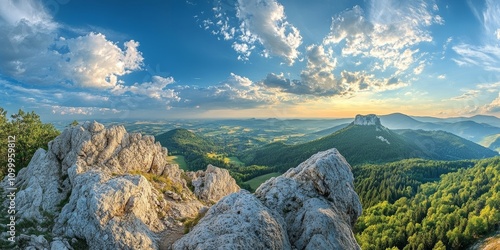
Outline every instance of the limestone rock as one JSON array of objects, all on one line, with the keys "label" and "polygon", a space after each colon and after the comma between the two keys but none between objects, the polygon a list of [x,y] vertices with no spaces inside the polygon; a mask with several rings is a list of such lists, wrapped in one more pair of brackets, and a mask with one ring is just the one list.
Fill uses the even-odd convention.
[{"label": "limestone rock", "polygon": [[155,198],[151,184],[141,175],[127,175],[109,179],[102,172],[90,171],[76,177],[69,203],[64,207],[59,216],[54,227],[54,234],[63,235],[70,238],[74,237],[86,239],[90,249],[155,249],[155,234],[165,229],[154,209]]},{"label": "limestone rock", "polygon": [[[68,128],[51,142],[47,151],[41,149],[36,152],[28,167],[21,170],[17,177],[19,191],[16,196],[17,214],[18,222],[32,219],[51,226],[42,230],[64,240],[44,243],[44,248],[62,249],[62,244],[68,238],[84,238],[91,249],[158,249],[158,242],[161,235],[168,234],[167,220],[177,220],[184,217],[194,217],[203,206],[189,189],[178,166],[168,164],[166,160],[167,150],[160,145],[153,137],[127,133],[122,125],[106,128],[101,124],[94,122],[87,122],[82,125]],[[164,190],[174,190],[179,199],[174,202],[164,195]],[[9,185],[5,179],[0,185],[5,188]],[[29,236],[29,241],[33,241],[38,236]]]},{"label": "limestone rock", "polygon": [[360,249],[351,230],[362,211],[358,195],[354,192],[353,181],[353,176],[349,165],[336,149],[331,149],[316,154],[295,168],[289,170],[281,176],[268,180],[257,189],[255,195],[262,201],[264,205],[280,214],[284,218],[292,247],[299,249]]},{"label": "limestone rock", "polygon": [[283,219],[278,215],[264,206],[251,194],[247,191],[243,190],[225,197],[216,204],[210,208],[206,214],[192,231],[179,240],[173,245],[173,249],[269,249],[284,250],[291,249],[284,225]]},{"label": "limestone rock", "polygon": [[189,175],[192,180],[192,184],[194,187],[194,193],[198,199],[210,203],[215,203],[225,196],[235,192],[238,192],[240,189],[236,182],[230,175],[228,170],[224,169],[218,168],[212,165],[208,165],[206,171],[188,172]]},{"label": "limestone rock", "polygon": [[358,115],[360,114],[356,115],[355,119],[353,123],[355,125],[361,125],[365,126],[374,125],[380,126],[381,125],[380,118],[374,114],[364,115]]}]

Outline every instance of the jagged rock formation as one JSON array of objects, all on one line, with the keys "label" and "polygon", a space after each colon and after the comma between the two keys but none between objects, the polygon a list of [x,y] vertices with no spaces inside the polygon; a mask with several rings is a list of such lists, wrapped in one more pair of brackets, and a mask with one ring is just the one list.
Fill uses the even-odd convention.
[{"label": "jagged rock formation", "polygon": [[254,196],[247,191],[243,191],[227,196],[210,208],[205,216],[191,232],[179,240],[174,244],[173,249],[177,250],[186,249],[273,249],[278,250],[287,249],[291,249],[287,234],[284,227],[285,223],[280,216],[266,207]]},{"label": "jagged rock formation", "polygon": [[[17,177],[19,191],[16,198],[18,223],[25,221],[33,221],[37,224],[50,225],[45,228],[37,227],[31,235],[24,236],[25,246],[36,246],[42,244],[47,248],[62,249],[72,241],[84,240],[91,249],[158,249],[159,241],[174,227],[178,227],[182,218],[195,217],[204,206],[189,189],[182,171],[175,165],[168,164],[166,160],[167,150],[154,141],[154,137],[127,133],[122,126],[111,127],[107,129],[101,124],[94,122],[66,129],[63,133],[51,142],[47,151],[40,149],[34,155],[28,167],[21,170]],[[212,179],[218,179],[219,170],[211,166]],[[50,243],[41,234],[51,234],[57,237]],[[213,202],[217,201],[216,196],[210,196]],[[5,180],[0,186],[7,187]]]},{"label": "jagged rock formation", "polygon": [[[72,244],[86,243],[90,249],[355,249],[359,249],[352,233],[352,227],[362,211],[358,197],[353,189],[353,178],[349,165],[336,149],[317,153],[308,160],[279,177],[267,181],[253,195],[239,188],[227,170],[220,169],[210,165],[206,170],[188,174],[166,161],[167,150],[154,141],[153,137],[127,133],[122,126],[106,128],[101,124],[95,122],[69,128],[51,142],[47,151],[41,149],[36,152],[28,167],[21,170],[17,177],[19,191],[16,198],[17,223],[29,221],[34,225],[30,230],[21,231],[24,249],[72,249]],[[205,215],[189,233],[183,236],[185,219],[198,217]],[[0,186],[8,187],[5,179]],[[215,203],[208,211],[206,206]],[[190,183],[194,189],[194,193],[189,189]]]},{"label": "jagged rock formation", "polygon": [[212,165],[208,165],[205,171],[200,170],[196,172],[188,172],[188,176],[192,179],[192,184],[194,188],[194,193],[198,199],[210,203],[215,203],[225,196],[232,193],[238,192],[240,189],[236,182],[230,175],[228,170],[215,167]]},{"label": "jagged rock formation", "polygon": [[[258,188],[255,195],[260,202],[245,192],[236,193],[226,197],[209,209],[207,214],[191,232],[175,243],[174,249],[360,249],[353,235],[352,228],[357,219],[361,214],[361,204],[358,196],[353,189],[353,177],[349,165],[336,149],[317,153],[297,167],[276,178],[272,178]],[[275,237],[275,244],[269,243],[269,237]],[[268,228],[267,234],[262,234],[262,227]],[[282,230],[286,230],[286,235],[282,235]],[[277,227],[276,221],[282,228]]]},{"label": "jagged rock formation", "polygon": [[281,176],[268,180],[257,189],[255,195],[269,208],[279,213],[285,220],[289,237],[293,247],[299,249],[360,249],[352,232],[352,228],[362,211],[361,204],[353,186],[353,176],[349,165],[341,154],[335,149],[330,149],[316,154],[295,168],[289,170]]},{"label": "jagged rock formation", "polygon": [[356,115],[355,119],[353,122],[354,125],[361,125],[363,126],[376,125],[380,126],[381,125],[380,118],[374,114],[365,115],[361,115],[360,114]]}]

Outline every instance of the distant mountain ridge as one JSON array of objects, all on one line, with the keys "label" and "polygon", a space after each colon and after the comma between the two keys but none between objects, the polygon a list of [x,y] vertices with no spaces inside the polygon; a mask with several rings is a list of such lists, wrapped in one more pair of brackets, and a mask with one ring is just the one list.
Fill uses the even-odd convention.
[{"label": "distant mountain ridge", "polygon": [[452,133],[459,136],[477,143],[479,143],[486,137],[491,135],[500,133],[500,128],[493,125],[496,124],[500,125],[500,119],[492,116],[476,116],[469,118],[443,118],[421,117],[413,117],[400,113],[394,113],[391,114],[379,116],[383,125],[391,129],[419,129],[431,131],[432,130],[440,130]]},{"label": "distant mountain ridge", "polygon": [[248,164],[272,166],[284,170],[304,160],[311,152],[324,150],[328,148],[335,147],[342,153],[351,164],[355,165],[365,163],[382,163],[411,158],[420,158],[438,160],[472,159],[490,157],[498,155],[498,153],[452,134],[440,131],[436,132],[422,130],[418,131],[394,131],[385,127],[382,119],[374,115],[367,116],[357,116],[350,125],[331,134],[316,140],[296,145],[288,145],[280,142],[269,144],[259,149],[248,151],[241,158]]}]

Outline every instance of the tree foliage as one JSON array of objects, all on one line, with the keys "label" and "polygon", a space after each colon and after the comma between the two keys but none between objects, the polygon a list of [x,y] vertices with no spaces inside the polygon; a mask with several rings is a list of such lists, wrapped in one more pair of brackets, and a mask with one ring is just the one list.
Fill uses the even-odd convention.
[{"label": "tree foliage", "polygon": [[443,175],[441,180],[420,185],[415,195],[409,198],[405,197],[400,198],[394,202],[382,201],[370,207],[365,208],[355,227],[357,239],[363,249],[383,249],[395,247],[402,249],[465,249],[478,239],[495,230],[500,223],[500,171],[500,157],[478,161],[472,168],[461,168],[456,172]]},{"label": "tree foliage", "polygon": [[26,167],[37,149],[42,148],[47,149],[49,142],[61,133],[51,124],[42,123],[39,116],[34,112],[26,112],[20,109],[17,113],[11,115],[10,120],[7,116],[7,113],[4,109],[0,107],[0,177],[3,178],[6,172],[8,156],[7,154],[8,136],[15,136],[15,158],[14,156],[16,170]]}]

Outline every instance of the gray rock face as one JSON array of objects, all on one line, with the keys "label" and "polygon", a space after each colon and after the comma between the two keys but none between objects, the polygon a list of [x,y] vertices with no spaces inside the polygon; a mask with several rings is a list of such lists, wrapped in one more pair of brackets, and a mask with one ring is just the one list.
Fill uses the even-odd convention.
[{"label": "gray rock face", "polygon": [[271,249],[282,250],[291,249],[282,218],[274,212],[265,207],[263,204],[247,191],[241,191],[225,197],[209,209],[206,215],[199,222],[193,230],[174,244],[173,249],[179,250],[182,249]]},{"label": "gray rock face", "polygon": [[215,203],[223,197],[232,193],[238,192],[240,189],[236,182],[230,175],[228,170],[215,167],[212,165],[208,165],[206,171],[188,172],[188,174],[192,180],[192,184],[194,187],[194,193],[198,199],[210,203]]},{"label": "gray rock face", "polygon": [[[34,220],[51,224],[50,228],[44,228],[45,232],[50,232],[62,239],[80,238],[85,240],[91,249],[158,249],[158,242],[162,235],[168,234],[169,226],[174,221],[183,217],[194,217],[204,205],[196,199],[181,176],[182,172],[177,165],[169,165],[166,160],[167,150],[154,141],[153,137],[127,133],[122,126],[111,127],[107,129],[101,124],[94,122],[69,128],[50,143],[47,151],[41,149],[36,152],[28,167],[21,170],[17,177],[19,191],[16,198],[18,223],[24,220]],[[62,249],[61,240],[46,243],[46,248]],[[175,201],[168,196],[168,192],[177,195]],[[36,246],[36,241],[28,241],[28,246]],[[3,181],[0,185],[6,188],[7,182]],[[30,238],[38,239],[35,235]]]},{"label": "gray rock face", "polygon": [[357,219],[361,214],[361,205],[358,197],[353,188],[353,177],[349,165],[336,149],[332,149],[314,155],[297,167],[276,178],[272,178],[260,186],[255,193],[255,197],[244,191],[227,196],[211,207],[206,215],[193,230],[174,244],[174,249],[351,249],[360,249],[353,235],[352,228]]},{"label": "gray rock face", "polygon": [[299,249],[360,249],[352,232],[352,228],[362,211],[361,204],[358,196],[353,189],[353,176],[349,165],[335,148],[327,151],[319,152],[295,168],[289,170],[281,176],[268,180],[257,189],[255,194],[263,203],[267,207],[277,212],[284,218],[287,228],[288,236],[291,242],[292,247]]},{"label": "gray rock face", "polygon": [[374,125],[380,126],[381,125],[380,118],[377,116],[373,114],[365,115],[358,115],[360,114],[356,115],[355,119],[353,123],[355,125],[361,125],[365,126]]}]

